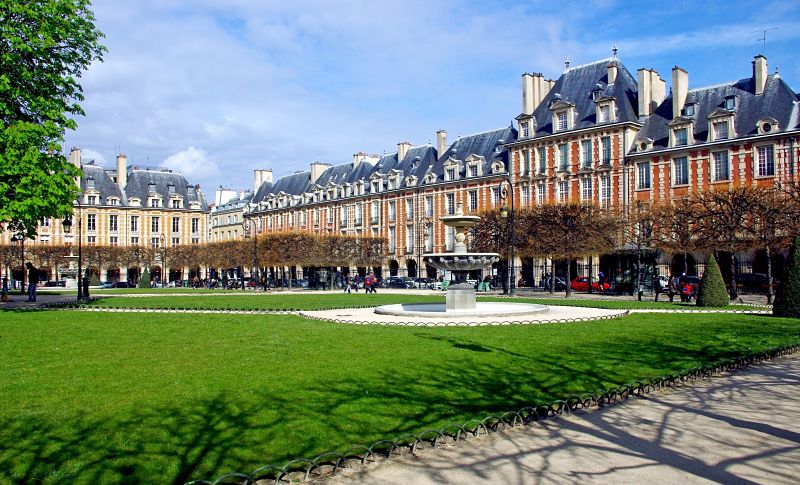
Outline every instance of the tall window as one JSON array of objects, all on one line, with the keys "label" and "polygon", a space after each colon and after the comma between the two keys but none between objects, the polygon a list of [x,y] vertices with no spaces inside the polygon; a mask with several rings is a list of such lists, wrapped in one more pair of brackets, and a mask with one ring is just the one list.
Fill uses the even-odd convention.
[{"label": "tall window", "polygon": [[581,153],[582,151],[582,157],[583,167],[591,167],[592,161],[592,139],[586,139],[581,142],[582,148]]},{"label": "tall window", "polygon": [[97,197],[93,195],[91,196],[87,196],[87,204],[92,205],[96,205],[97,203]]},{"label": "tall window", "polygon": [[172,232],[175,233],[179,233],[180,231],[180,218],[178,217],[173,217],[172,220]]},{"label": "tall window", "polygon": [[525,185],[521,187],[521,202],[523,206],[531,205],[530,204],[530,187],[527,185]]},{"label": "tall window", "polygon": [[356,204],[354,207],[355,224],[357,225],[361,225],[363,221],[363,206],[360,204]]},{"label": "tall window", "polygon": [[492,187],[491,190],[491,194],[492,206],[494,207],[498,207],[501,205],[500,190],[496,187]]},{"label": "tall window", "polygon": [[393,225],[388,228],[388,236],[389,252],[393,254],[396,250],[396,229]]},{"label": "tall window", "polygon": [[453,193],[449,193],[447,194],[446,195],[446,211],[448,215],[450,215],[454,214],[455,206],[455,196]]},{"label": "tall window", "polygon": [[433,223],[428,223],[424,229],[425,233],[424,232],[425,240],[425,250],[431,252],[429,251],[433,251],[433,240],[434,236],[433,231]]},{"label": "tall window", "polygon": [[607,105],[604,105],[600,106],[599,110],[600,114],[600,118],[599,122],[608,122],[610,119],[610,106],[606,104]]},{"label": "tall window", "polygon": [[721,140],[729,138],[729,129],[728,131],[729,124],[727,120],[723,121],[718,121],[713,123],[714,139],[717,140]]},{"label": "tall window", "polygon": [[651,187],[650,176],[650,161],[638,163],[637,166],[637,189],[648,189]]},{"label": "tall window", "polygon": [[611,139],[608,135],[601,138],[602,158],[602,163],[608,166],[611,162]]},{"label": "tall window", "polygon": [[566,179],[558,182],[558,197],[560,202],[565,202],[568,200],[569,192],[569,183]]},{"label": "tall window", "polygon": [[131,245],[135,245],[134,246],[139,244],[139,237],[131,237]]},{"label": "tall window", "polygon": [[568,126],[567,122],[568,118],[567,112],[561,112],[557,114],[557,119],[558,131],[560,131],[567,130]]},{"label": "tall window", "polygon": [[681,128],[675,129],[675,146],[683,146],[687,145],[688,141],[688,129],[684,127],[685,128]]},{"label": "tall window", "polygon": [[581,179],[581,194],[582,200],[586,201],[590,201],[592,198],[592,179],[588,177]]},{"label": "tall window", "polygon": [[406,225],[406,242],[405,244],[406,252],[413,252],[414,248],[414,225]]},{"label": "tall window", "polygon": [[455,167],[451,167],[446,169],[446,179],[447,181],[451,181],[456,179],[456,171]]},{"label": "tall window", "polygon": [[434,205],[433,196],[429,195],[425,197],[425,214],[428,218],[433,216],[433,209]]},{"label": "tall window", "polygon": [[130,231],[133,232],[138,232],[139,230],[139,216],[130,216]]},{"label": "tall window", "polygon": [[564,171],[568,170],[569,157],[568,148],[568,143],[563,143],[558,146],[559,150],[559,170]]},{"label": "tall window", "polygon": [[118,215],[112,215],[109,215],[109,231],[112,232],[117,232],[118,230]]},{"label": "tall window", "polygon": [[688,157],[678,157],[673,160],[674,181],[673,185],[686,185],[689,183],[688,164]]},{"label": "tall window", "polygon": [[117,246],[118,244],[118,237],[116,236],[110,236],[109,239],[109,244],[112,246]]},{"label": "tall window", "polygon": [[340,224],[343,228],[347,226],[347,209],[345,206],[341,206],[343,207],[340,207]]},{"label": "tall window", "polygon": [[521,125],[522,137],[529,137],[529,123],[527,122],[522,122]]},{"label": "tall window", "polygon": [[611,179],[610,175],[602,175],[600,178],[600,202],[603,207],[608,207],[610,203],[611,195]]},{"label": "tall window", "polygon": [[477,211],[478,205],[478,195],[477,190],[472,190],[468,192],[468,210],[471,212]]},{"label": "tall window", "polygon": [[191,231],[193,234],[199,232],[199,218],[192,218],[191,221]]},{"label": "tall window", "polygon": [[333,224],[334,220],[334,214],[333,207],[329,207],[327,210],[327,223],[329,224]]},{"label": "tall window", "polygon": [[774,150],[772,145],[766,145],[757,147],[758,157],[758,176],[775,176],[774,155]]},{"label": "tall window", "polygon": [[87,230],[90,231],[96,231],[96,215],[94,214],[88,214],[87,217]]},{"label": "tall window", "polygon": [[372,201],[371,204],[371,223],[373,224],[377,224],[379,220],[380,205],[380,201]]},{"label": "tall window", "polygon": [[151,233],[155,233],[159,232],[159,224],[160,220],[158,216],[155,216],[151,217]]},{"label": "tall window", "polygon": [[395,221],[396,217],[396,202],[394,201],[389,201],[388,206],[388,218],[389,222],[391,222]]},{"label": "tall window", "polygon": [[728,180],[730,178],[729,171],[729,160],[727,151],[723,151],[719,152],[714,152],[713,155],[713,179],[716,181]]},{"label": "tall window", "polygon": [[521,173],[524,174],[530,174],[531,172],[531,157],[530,150],[526,149],[524,149],[522,153],[523,153],[523,165]]},{"label": "tall window", "polygon": [[543,174],[546,172],[547,161],[546,152],[546,147],[541,145],[538,149],[538,173]]},{"label": "tall window", "polygon": [[545,201],[545,186],[544,184],[541,184],[537,185],[537,204],[539,205],[543,205]]},{"label": "tall window", "polygon": [[446,226],[445,227],[446,232],[445,237],[445,247],[446,251],[452,251],[454,247],[455,235],[454,227]]},{"label": "tall window", "polygon": [[414,218],[414,200],[411,198],[406,198],[405,201],[406,215],[406,219],[410,220]]},{"label": "tall window", "polygon": [[175,209],[180,209],[181,207],[181,201],[177,199],[173,199],[172,202],[172,208]]}]

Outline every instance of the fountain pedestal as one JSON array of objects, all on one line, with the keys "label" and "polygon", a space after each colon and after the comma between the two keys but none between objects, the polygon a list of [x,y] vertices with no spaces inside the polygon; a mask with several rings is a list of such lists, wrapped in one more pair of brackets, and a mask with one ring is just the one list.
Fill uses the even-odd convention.
[{"label": "fountain pedestal", "polygon": [[446,296],[446,311],[473,310],[476,308],[476,297],[474,288],[470,284],[463,284],[453,285],[448,288]]}]

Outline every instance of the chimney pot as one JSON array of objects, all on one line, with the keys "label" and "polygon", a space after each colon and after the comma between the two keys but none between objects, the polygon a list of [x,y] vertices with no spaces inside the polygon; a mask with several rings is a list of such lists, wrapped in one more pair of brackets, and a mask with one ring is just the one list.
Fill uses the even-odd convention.
[{"label": "chimney pot", "polygon": [[753,67],[753,76],[755,88],[754,94],[759,95],[763,94],[765,89],[768,75],[767,72],[767,60],[765,56],[758,54],[760,55],[755,56],[754,61],[752,61]]},{"label": "chimney pot", "polygon": [[673,115],[673,119],[680,115],[685,103],[686,98],[688,94],[688,75],[687,71],[677,66],[675,66],[672,71],[672,93]]}]

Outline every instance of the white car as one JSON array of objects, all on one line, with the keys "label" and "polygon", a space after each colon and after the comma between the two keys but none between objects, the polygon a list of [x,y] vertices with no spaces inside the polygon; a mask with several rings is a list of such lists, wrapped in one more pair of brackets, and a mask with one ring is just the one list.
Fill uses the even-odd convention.
[{"label": "white car", "polygon": [[429,283],[427,286],[428,289],[435,290],[441,290],[442,288],[442,282],[440,281],[436,281]]}]

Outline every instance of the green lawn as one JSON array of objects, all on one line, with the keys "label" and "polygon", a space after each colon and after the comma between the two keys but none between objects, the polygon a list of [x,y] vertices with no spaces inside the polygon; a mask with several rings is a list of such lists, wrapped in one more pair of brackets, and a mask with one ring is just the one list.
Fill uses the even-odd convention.
[{"label": "green lawn", "polygon": [[[614,385],[673,372],[749,352],[800,341],[800,320],[751,315],[720,315],[638,314],[618,319],[588,323],[458,328],[418,328],[348,325],[317,322],[290,315],[218,315],[79,313],[67,311],[0,312],[0,454],[0,483],[179,483],[235,471],[252,471],[256,467],[353,445],[452,423]],[[380,303],[392,301],[391,295],[378,295]]]}]

